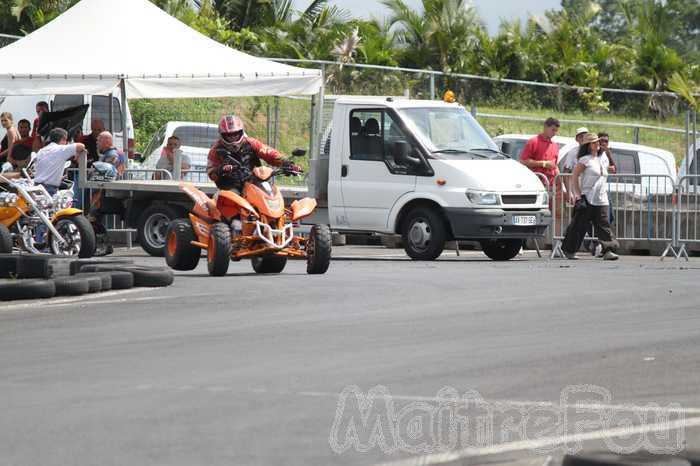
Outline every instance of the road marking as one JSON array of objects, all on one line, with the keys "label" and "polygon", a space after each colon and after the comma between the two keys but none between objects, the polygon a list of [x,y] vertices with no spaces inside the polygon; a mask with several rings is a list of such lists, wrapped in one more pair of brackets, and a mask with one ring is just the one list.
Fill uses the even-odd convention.
[{"label": "road marking", "polygon": [[482,447],[467,448],[450,452],[431,454],[389,462],[379,464],[378,466],[428,466],[448,463],[471,457],[487,456],[519,451],[554,447],[571,442],[580,442],[605,439],[605,438],[624,437],[652,432],[668,430],[676,430],[691,427],[700,426],[700,416],[687,419],[628,427],[623,427],[551,437],[546,437],[538,439],[517,441]]},{"label": "road marking", "polygon": [[79,297],[71,298],[53,298],[48,300],[34,301],[25,303],[8,305],[0,307],[1,311],[29,308],[33,308],[39,306],[43,307],[67,305],[84,302],[98,298],[106,298],[141,292],[149,291],[149,288],[133,288],[131,289],[102,292],[91,295],[83,295]]},{"label": "road marking", "polygon": [[[647,406],[634,406],[630,404],[610,404],[588,403],[579,403],[569,404],[546,401],[509,400],[489,399],[470,399],[467,401],[475,406],[482,404],[496,405],[499,408],[517,407],[558,408],[589,410],[618,410],[628,412],[654,412],[669,413],[700,414],[700,408],[690,407],[677,407],[671,406],[667,407],[651,405]],[[390,396],[392,400],[411,401],[419,401],[439,403],[462,403],[462,400],[450,401],[452,400],[429,396],[396,395],[392,394]],[[303,391],[296,394],[301,396],[338,398],[341,395],[337,393],[325,392]]]},{"label": "road marking", "polygon": [[17,304],[1,307],[0,311],[7,311],[31,308],[41,306],[40,309],[64,307],[73,306],[77,304],[82,305],[97,305],[121,303],[179,299],[190,297],[194,297],[211,296],[211,294],[202,293],[198,294],[150,296],[133,298],[103,299],[101,298],[110,298],[140,292],[145,292],[153,290],[153,288],[133,288],[126,290],[111,291],[87,295],[83,295],[82,297],[43,301],[34,301],[30,303]]}]

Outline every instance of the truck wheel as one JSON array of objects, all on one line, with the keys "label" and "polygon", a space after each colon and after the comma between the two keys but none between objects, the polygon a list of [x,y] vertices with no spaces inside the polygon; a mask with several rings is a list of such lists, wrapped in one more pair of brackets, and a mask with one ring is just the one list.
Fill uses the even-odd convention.
[{"label": "truck wheel", "polygon": [[191,245],[191,241],[196,240],[191,221],[187,219],[176,219],[170,222],[166,238],[165,257],[167,265],[176,270],[186,271],[195,269],[199,262],[201,254],[200,248]]},{"label": "truck wheel", "polygon": [[144,210],[139,218],[138,225],[138,241],[142,248],[149,254],[153,256],[160,257],[164,256],[167,232],[169,223],[173,220],[182,216],[180,210],[170,205],[154,205]]},{"label": "truck wheel", "polygon": [[77,256],[81,258],[89,258],[94,255],[96,247],[96,238],[94,230],[92,226],[85,216],[81,215],[77,215],[70,217],[61,217],[54,222],[54,226],[67,243],[61,243],[51,234],[49,240],[52,252],[57,255],[70,256]]},{"label": "truck wheel", "polygon": [[12,253],[13,241],[11,233],[5,225],[0,224],[0,253]]},{"label": "truck wheel", "polygon": [[319,225],[312,226],[306,245],[307,263],[307,274],[323,274],[328,270],[331,259],[332,237],[330,229],[327,225]]},{"label": "truck wheel", "polygon": [[490,258],[495,261],[507,261],[517,256],[523,244],[523,240],[519,239],[500,239],[496,240],[486,240],[481,242],[481,246],[484,253]]},{"label": "truck wheel", "polygon": [[208,249],[207,254],[207,261],[209,274],[213,276],[224,276],[227,272],[230,263],[231,247],[231,235],[230,228],[221,221],[212,225],[210,232]]},{"label": "truck wheel", "polygon": [[403,224],[402,237],[404,248],[409,257],[415,260],[431,261],[440,256],[443,251],[447,235],[447,230],[444,220],[440,214],[425,207],[420,207],[409,212]]},{"label": "truck wheel", "polygon": [[266,255],[264,256],[256,256],[251,258],[251,263],[255,272],[261,274],[273,274],[282,272],[286,265],[288,257],[271,255]]}]

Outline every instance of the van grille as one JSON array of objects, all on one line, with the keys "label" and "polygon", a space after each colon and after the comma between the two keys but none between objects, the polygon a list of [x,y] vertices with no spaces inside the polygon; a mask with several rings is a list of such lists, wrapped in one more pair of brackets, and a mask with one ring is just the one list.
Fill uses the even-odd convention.
[{"label": "van grille", "polygon": [[514,205],[535,204],[537,201],[537,195],[501,195],[502,203],[506,205]]}]

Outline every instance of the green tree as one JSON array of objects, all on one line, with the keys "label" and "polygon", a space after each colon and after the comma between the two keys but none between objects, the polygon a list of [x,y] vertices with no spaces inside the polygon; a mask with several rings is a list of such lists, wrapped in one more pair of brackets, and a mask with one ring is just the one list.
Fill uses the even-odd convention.
[{"label": "green tree", "polygon": [[476,48],[479,35],[484,28],[473,5],[467,0],[422,0],[423,12],[411,9],[403,0],[383,0],[384,5],[391,11],[390,24],[398,26],[397,36],[403,63],[407,66],[436,69],[446,72],[465,71],[470,52]]}]

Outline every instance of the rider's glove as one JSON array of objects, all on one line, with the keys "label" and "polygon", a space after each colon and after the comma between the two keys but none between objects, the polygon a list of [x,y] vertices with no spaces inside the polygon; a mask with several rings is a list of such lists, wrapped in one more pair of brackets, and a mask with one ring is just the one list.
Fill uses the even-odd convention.
[{"label": "rider's glove", "polygon": [[290,160],[286,160],[282,163],[282,167],[285,172],[290,173],[299,173],[302,171],[301,167],[295,164],[291,161]]}]

